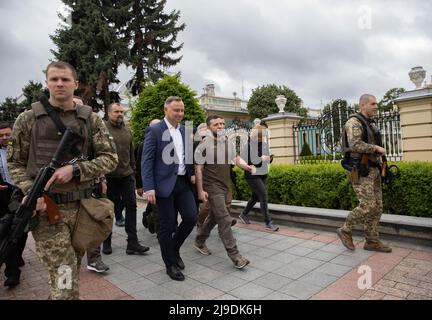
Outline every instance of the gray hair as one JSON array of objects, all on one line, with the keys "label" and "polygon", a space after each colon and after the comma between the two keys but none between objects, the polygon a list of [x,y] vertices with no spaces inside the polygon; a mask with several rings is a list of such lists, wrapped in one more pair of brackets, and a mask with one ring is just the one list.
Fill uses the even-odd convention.
[{"label": "gray hair", "polygon": [[368,103],[370,98],[375,98],[375,99],[377,98],[373,95],[369,94],[364,94],[360,97],[359,102],[359,106],[360,106],[364,105]]}]

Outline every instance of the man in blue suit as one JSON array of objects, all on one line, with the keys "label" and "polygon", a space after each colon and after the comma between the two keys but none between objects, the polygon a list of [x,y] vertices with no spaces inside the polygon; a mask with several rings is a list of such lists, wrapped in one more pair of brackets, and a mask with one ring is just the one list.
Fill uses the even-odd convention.
[{"label": "man in blue suit", "polygon": [[[164,105],[165,117],[161,122],[148,128],[145,138],[141,167],[143,187],[149,203],[158,207],[160,228],[158,234],[162,257],[166,267],[166,272],[172,279],[180,281],[186,279],[181,271],[185,266],[180,256],[180,247],[196,225],[197,209],[192,189],[195,177],[193,163],[187,164],[186,158],[185,127],[180,124],[184,116],[184,104],[181,98],[175,96],[167,97]],[[182,221],[177,229],[177,212],[180,213]]]}]

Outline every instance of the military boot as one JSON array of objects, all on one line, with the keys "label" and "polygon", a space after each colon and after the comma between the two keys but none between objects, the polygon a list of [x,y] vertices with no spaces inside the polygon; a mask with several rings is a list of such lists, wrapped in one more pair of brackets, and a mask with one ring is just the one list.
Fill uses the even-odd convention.
[{"label": "military boot", "polygon": [[364,245],[364,250],[374,251],[388,253],[392,252],[392,248],[384,244],[379,240],[366,240],[365,244]]},{"label": "military boot", "polygon": [[138,242],[131,241],[133,242],[128,242],[126,252],[126,254],[130,255],[133,254],[143,254],[148,251],[149,251],[150,248],[145,246],[140,245]]},{"label": "military boot", "polygon": [[337,230],[337,234],[339,237],[343,245],[348,249],[354,251],[355,249],[355,247],[353,243],[352,234],[353,233],[345,231],[341,228],[338,228]]}]

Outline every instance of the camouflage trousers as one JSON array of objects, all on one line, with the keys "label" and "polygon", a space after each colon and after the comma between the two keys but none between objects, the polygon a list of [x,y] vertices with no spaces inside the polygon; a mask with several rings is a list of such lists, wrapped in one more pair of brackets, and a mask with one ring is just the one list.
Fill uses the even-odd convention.
[{"label": "camouflage trousers", "polygon": [[71,236],[76,220],[79,207],[79,202],[64,204],[59,205],[62,220],[59,224],[49,225],[46,214],[42,213],[38,218],[39,221],[32,233],[35,240],[37,253],[41,261],[47,269],[49,274],[49,282],[51,289],[49,299],[56,300],[75,300],[79,299],[79,286],[78,286],[80,266],[84,252],[79,252],[74,249],[71,243]]},{"label": "camouflage trousers", "polygon": [[343,227],[345,231],[350,232],[357,225],[362,223],[364,224],[365,236],[366,240],[377,240],[379,236],[378,230],[378,226],[382,212],[383,207],[382,202],[381,178],[379,168],[371,168],[368,177],[360,177],[358,184],[353,184],[353,188],[357,196],[359,203],[357,207],[350,212]]}]

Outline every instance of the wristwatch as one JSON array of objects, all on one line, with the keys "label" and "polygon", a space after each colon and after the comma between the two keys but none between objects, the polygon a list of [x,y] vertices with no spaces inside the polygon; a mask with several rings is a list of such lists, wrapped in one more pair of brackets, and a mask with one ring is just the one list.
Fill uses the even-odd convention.
[{"label": "wristwatch", "polygon": [[81,173],[79,165],[76,163],[75,163],[71,166],[73,166],[73,176],[76,181],[80,181],[80,177]]}]

